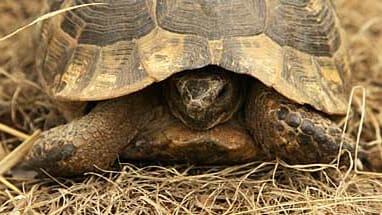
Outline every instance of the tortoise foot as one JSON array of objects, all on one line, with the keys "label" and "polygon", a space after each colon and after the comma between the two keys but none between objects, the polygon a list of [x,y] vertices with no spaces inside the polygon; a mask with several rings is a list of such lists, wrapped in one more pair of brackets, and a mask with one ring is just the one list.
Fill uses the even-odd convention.
[{"label": "tortoise foot", "polygon": [[[108,168],[116,158],[118,153],[115,148],[110,147],[111,142],[106,139],[90,131],[94,128],[82,128],[78,125],[78,121],[67,125],[59,126],[43,133],[39,140],[35,143],[30,152],[27,156],[23,165],[38,170],[43,169],[51,174],[64,176],[69,175],[76,175],[84,172],[96,170],[96,166],[100,168]],[[105,132],[96,132],[100,134],[105,134]]]},{"label": "tortoise foot", "polygon": [[[280,157],[286,160],[297,163],[323,162],[327,163],[334,159],[338,154],[342,136],[342,130],[333,122],[324,116],[315,111],[310,108],[300,106],[293,104],[280,104],[279,108],[276,108],[271,111],[274,114],[269,114],[268,116],[272,123],[270,128],[275,130],[275,134],[272,142],[278,143],[277,147],[281,149],[272,149],[277,151],[276,152],[281,150],[281,153],[277,153]],[[353,147],[351,147],[349,139],[345,138],[343,146],[346,149],[353,151]]]},{"label": "tortoise foot", "polygon": [[54,175],[77,175],[84,172],[97,170],[96,166],[103,169],[110,167],[117,157],[120,150],[127,145],[136,133],[136,129],[131,125],[126,108],[126,101],[119,99],[120,100],[109,101],[99,104],[88,114],[67,124],[56,127],[42,133],[40,139],[36,142],[27,156],[23,165],[38,170],[41,168]]},{"label": "tortoise foot", "polygon": [[[246,123],[257,144],[261,145],[266,154],[272,157],[276,156],[290,163],[327,163],[333,160],[338,154],[342,136],[342,132],[341,128],[325,114],[315,110],[309,106],[299,105],[294,103],[283,97],[274,91],[258,83],[252,87],[250,94],[251,98],[246,107]],[[349,137],[344,138],[343,148],[354,151],[353,142]]]},{"label": "tortoise foot", "polygon": [[55,132],[62,128],[57,127],[55,130],[51,130],[42,134],[42,136],[34,145],[27,158],[28,162],[31,166],[37,167],[41,167],[59,162],[67,160],[74,156],[76,152],[77,148],[76,146],[68,141],[62,136],[55,136]]}]

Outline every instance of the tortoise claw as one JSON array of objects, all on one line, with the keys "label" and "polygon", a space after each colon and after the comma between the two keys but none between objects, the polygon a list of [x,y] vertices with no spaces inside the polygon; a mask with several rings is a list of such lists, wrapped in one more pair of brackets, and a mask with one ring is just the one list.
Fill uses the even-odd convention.
[{"label": "tortoise claw", "polygon": [[53,164],[58,162],[67,160],[71,158],[76,152],[76,148],[73,144],[69,143],[65,143],[62,141],[56,140],[48,145],[44,137],[37,142],[35,144],[28,155],[25,160],[25,165],[36,168],[37,167],[39,168],[49,166]]},{"label": "tortoise claw", "polygon": [[[342,131],[335,122],[322,113],[308,106],[300,105],[290,101],[276,92],[259,83],[251,88],[249,103],[247,103],[246,112],[247,116],[246,123],[255,140],[269,156],[274,158],[276,156],[290,163],[326,163],[330,162],[337,157],[342,137]],[[354,141],[346,136],[343,142],[343,147],[354,153]]]},{"label": "tortoise claw", "polygon": [[126,109],[126,101],[122,99],[118,100],[101,103],[88,114],[67,124],[56,127],[42,133],[40,139],[36,142],[27,156],[23,165],[38,170],[42,168],[55,175],[77,175],[89,171],[97,171],[96,166],[100,168],[106,168],[110,167],[117,157],[120,150],[128,144],[131,138],[135,137],[136,129],[131,124]]}]

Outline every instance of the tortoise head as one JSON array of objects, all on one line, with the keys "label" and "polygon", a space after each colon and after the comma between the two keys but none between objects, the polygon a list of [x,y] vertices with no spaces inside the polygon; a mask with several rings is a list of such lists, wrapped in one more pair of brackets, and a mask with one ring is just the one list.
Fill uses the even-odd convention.
[{"label": "tortoise head", "polygon": [[168,104],[173,115],[182,121],[186,125],[191,128],[199,130],[206,130],[226,121],[230,119],[234,113],[238,110],[243,100],[243,84],[239,75],[234,74],[216,66],[209,66],[199,69],[186,71],[176,74],[168,79],[165,89],[165,93]]}]

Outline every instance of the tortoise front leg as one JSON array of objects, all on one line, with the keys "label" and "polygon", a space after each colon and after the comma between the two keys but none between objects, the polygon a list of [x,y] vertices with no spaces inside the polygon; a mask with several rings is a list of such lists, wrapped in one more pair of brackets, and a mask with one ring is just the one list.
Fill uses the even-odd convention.
[{"label": "tortoise front leg", "polygon": [[[276,156],[290,163],[327,163],[333,160],[337,156],[342,136],[342,131],[336,123],[331,120],[323,113],[317,111],[310,107],[296,104],[282,96],[273,90],[260,83],[252,84],[249,94],[249,100],[246,106],[246,123],[257,144],[261,146],[265,153],[273,158]],[[343,147],[353,152],[352,140],[345,137]]]},{"label": "tortoise front leg", "polygon": [[137,133],[139,127],[150,120],[154,110],[153,103],[147,97],[141,94],[133,95],[103,102],[101,102],[88,114],[67,124],[56,127],[47,131],[43,132],[39,140],[35,143],[23,164],[26,166],[36,169],[42,168],[54,175],[73,175],[80,174],[87,171],[94,171],[96,166],[100,168],[108,168],[114,162],[122,148],[124,148]]}]

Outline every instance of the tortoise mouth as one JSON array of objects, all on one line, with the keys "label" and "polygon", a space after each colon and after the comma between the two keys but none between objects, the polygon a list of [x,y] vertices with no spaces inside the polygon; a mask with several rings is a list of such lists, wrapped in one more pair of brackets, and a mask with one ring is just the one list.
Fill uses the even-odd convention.
[{"label": "tortoise mouth", "polygon": [[243,98],[242,97],[242,81],[239,76],[222,68],[215,66],[208,66],[198,69],[184,71],[174,75],[167,80],[164,93],[168,104],[172,114],[183,122],[187,126],[193,129],[202,130],[206,130],[211,128],[230,119],[234,113],[238,110],[242,103]]}]

